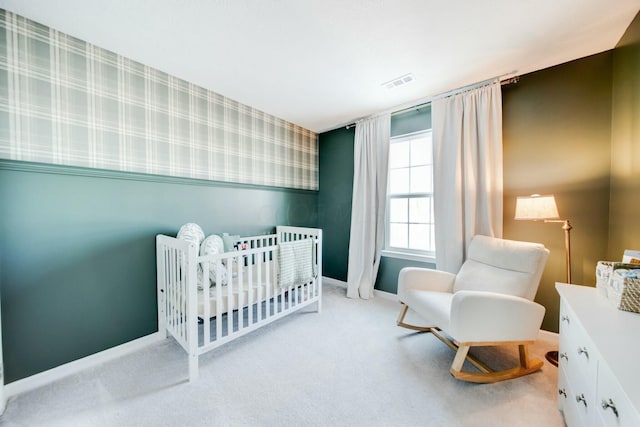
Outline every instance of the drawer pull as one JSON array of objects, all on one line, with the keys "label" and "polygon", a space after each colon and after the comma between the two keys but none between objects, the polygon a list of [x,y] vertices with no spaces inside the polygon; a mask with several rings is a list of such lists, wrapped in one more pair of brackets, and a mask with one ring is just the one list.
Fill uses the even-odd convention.
[{"label": "drawer pull", "polygon": [[578,403],[582,402],[585,407],[587,407],[587,402],[585,397],[584,394],[579,394],[581,395],[576,395],[576,402],[578,402]]},{"label": "drawer pull", "polygon": [[570,320],[568,316],[567,315],[563,315],[561,318],[561,321],[566,321],[568,325],[569,323],[570,325]]},{"label": "drawer pull", "polygon": [[589,354],[586,348],[587,347],[579,347],[578,350],[578,354],[584,354],[587,359],[589,359]]},{"label": "drawer pull", "polygon": [[562,352],[560,355],[561,360],[563,357],[568,363],[568,359],[569,359],[567,354],[566,352]]},{"label": "drawer pull", "polygon": [[611,409],[616,417],[617,419],[619,416],[618,411],[614,403],[611,398],[607,403],[607,401],[603,399],[601,405],[603,410],[605,410],[609,408]]},{"label": "drawer pull", "polygon": [[[566,390],[563,388],[558,390],[559,395],[561,395],[565,397],[566,399],[567,395]],[[603,400],[603,404],[604,406],[604,402]]]}]

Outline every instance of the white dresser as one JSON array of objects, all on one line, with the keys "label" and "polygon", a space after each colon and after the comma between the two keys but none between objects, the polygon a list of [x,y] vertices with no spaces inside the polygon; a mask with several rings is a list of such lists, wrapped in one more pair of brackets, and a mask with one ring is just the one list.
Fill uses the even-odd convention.
[{"label": "white dresser", "polygon": [[627,312],[619,310],[603,297],[596,288],[558,283],[556,288],[561,297],[560,318],[558,389],[558,406],[563,413],[568,427],[615,426],[628,427],[640,427],[640,314]]}]

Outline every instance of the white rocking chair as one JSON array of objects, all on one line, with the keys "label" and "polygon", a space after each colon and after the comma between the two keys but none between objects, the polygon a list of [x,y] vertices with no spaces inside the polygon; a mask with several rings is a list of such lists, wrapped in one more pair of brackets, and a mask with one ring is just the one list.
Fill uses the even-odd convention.
[{"label": "white rocking chair", "polygon": [[[527,346],[536,341],[545,311],[543,306],[533,302],[549,251],[541,244],[500,239],[478,235],[471,240],[466,260],[457,274],[421,268],[405,268],[400,271],[398,281],[398,297],[403,305],[397,321],[399,326],[415,330],[430,332],[457,352],[450,370],[454,377],[461,380],[482,383],[495,382],[519,377],[539,370],[544,363],[538,359],[529,359]],[[518,345],[520,364],[514,368],[495,372],[485,364],[469,353],[470,346]],[[403,322],[409,308],[427,321],[430,326],[416,326]],[[465,359],[481,372],[462,371]]]}]

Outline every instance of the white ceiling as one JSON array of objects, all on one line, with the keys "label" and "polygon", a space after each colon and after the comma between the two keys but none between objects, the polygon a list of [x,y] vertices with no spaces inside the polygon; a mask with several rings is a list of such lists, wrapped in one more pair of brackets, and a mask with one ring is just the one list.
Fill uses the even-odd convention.
[{"label": "white ceiling", "polygon": [[[462,86],[511,73],[523,74],[613,48],[640,9],[640,0],[281,0],[0,0],[0,7],[191,82],[319,133],[335,128],[367,115],[400,107]],[[389,90],[380,84],[407,73],[414,73],[415,82]]]}]

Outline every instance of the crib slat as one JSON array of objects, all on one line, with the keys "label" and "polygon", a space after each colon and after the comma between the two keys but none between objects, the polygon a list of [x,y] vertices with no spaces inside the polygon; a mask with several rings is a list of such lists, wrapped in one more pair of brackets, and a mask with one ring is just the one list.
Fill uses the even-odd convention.
[{"label": "crib slat", "polygon": [[[202,296],[201,298],[203,306],[203,345],[206,345],[210,343],[210,320],[211,316],[210,299],[210,271],[211,261],[207,260],[200,263],[202,270]],[[200,302],[198,301],[198,306]]]},{"label": "crib slat", "polygon": [[237,309],[236,314],[237,316],[238,330],[244,329],[244,318],[243,314],[244,298],[244,273],[245,269],[244,264],[244,257],[239,254],[237,258],[238,266],[237,294]]},{"label": "crib slat", "polygon": [[173,275],[174,261],[172,255],[172,249],[166,247],[164,254],[166,261],[166,268],[165,272],[166,278],[165,285],[165,299],[166,323],[168,328],[173,332],[171,304],[171,299],[173,283]]},{"label": "crib slat", "polygon": [[232,269],[233,261],[237,258],[233,257],[228,259],[227,263],[228,263],[227,267],[229,272],[227,290],[227,336],[231,335],[233,331],[233,295],[234,283]]},{"label": "crib slat", "polygon": [[[272,263],[270,262],[265,265],[266,270],[265,283],[265,298],[266,302],[265,307],[265,312],[266,310],[265,317],[267,318],[271,317],[272,310],[271,307],[272,292],[271,271],[271,267]],[[267,253],[273,258],[273,250],[272,250]]]},{"label": "crib slat", "polygon": [[174,274],[175,264],[175,260],[173,255],[174,249],[168,249],[166,253],[168,260],[168,269],[167,273],[168,277],[166,293],[167,313],[167,323],[170,327],[173,333],[173,310],[172,306],[173,302],[172,297],[173,299]]},{"label": "crib slat", "polygon": [[176,249],[172,250],[173,265],[172,278],[171,312],[171,320],[172,326],[175,332],[182,341],[183,338],[178,328],[179,326],[177,322],[177,314],[178,296],[180,283],[179,282],[180,278],[179,277],[180,268],[182,268],[182,261]]},{"label": "crib slat", "polygon": [[286,306],[287,310],[291,309],[293,301],[294,295],[294,288],[293,286],[289,286],[287,294],[288,296],[286,303],[287,303]]},{"label": "crib slat", "polygon": [[158,315],[158,331],[162,338],[166,338],[167,333],[166,318],[166,284],[167,280],[166,273],[166,258],[165,254],[166,250],[159,237],[157,237],[156,240],[157,275],[157,293]]},{"label": "crib slat", "polygon": [[[186,275],[185,285],[186,289],[185,296],[186,294],[184,309],[181,319],[182,324],[185,326],[189,355],[189,378],[191,382],[198,378],[198,349],[199,345],[198,338],[198,325],[197,321],[198,311],[197,266],[198,268],[197,258],[197,254],[200,249],[191,243],[188,248],[187,271],[191,273]],[[205,287],[209,283],[203,283]]]},{"label": "crib slat", "polygon": [[173,320],[174,326],[180,339],[184,341],[185,338],[181,327],[179,321],[179,313],[181,301],[180,296],[182,292],[182,279],[180,275],[181,268],[185,275],[186,271],[182,254],[176,251],[175,255],[178,259],[177,267],[174,273],[175,275],[173,302]]},{"label": "crib slat", "polygon": [[254,262],[254,256],[253,254],[246,257],[247,263],[247,305],[248,317],[247,315],[248,323],[247,327],[253,324],[253,309],[254,295],[253,295],[255,287],[254,286],[253,268]]},{"label": "crib slat", "polygon": [[[221,284],[216,284],[216,340],[220,340],[222,337],[222,324],[223,302],[223,297],[222,293],[223,285]],[[227,288],[231,280],[231,275],[230,262],[227,258],[227,266],[225,267],[227,270]],[[222,268],[221,264],[217,265]]]},{"label": "crib slat", "polygon": [[173,330],[177,333],[179,339],[183,338],[179,332],[177,321],[176,322],[177,316],[177,307],[178,301],[179,273],[180,269],[182,266],[182,261],[179,256],[179,255],[175,249],[173,249],[171,254],[172,258],[172,272],[171,307],[171,322]]},{"label": "crib slat", "polygon": [[172,249],[171,252],[172,263],[171,280],[172,284],[171,289],[171,300],[170,298],[171,306],[170,308],[171,312],[171,324],[175,334],[177,334],[179,339],[183,339],[179,332],[177,328],[176,316],[177,305],[178,301],[177,300],[179,281],[179,270],[182,266],[182,261],[179,256],[176,249]]},{"label": "crib slat", "polygon": [[188,295],[188,289],[187,284],[189,276],[189,269],[188,254],[182,260],[183,271],[188,273],[182,275],[180,282],[180,290],[178,293],[177,318],[176,320],[180,326],[181,334],[182,338],[188,343],[187,327],[187,323],[183,321],[183,316],[186,312],[186,308]]},{"label": "crib slat", "polygon": [[[183,304],[186,292],[186,285],[185,287],[187,271],[186,255],[182,254],[178,254],[180,257],[180,270],[177,271],[175,300],[174,315],[174,320],[176,327],[179,331],[179,335],[182,340],[186,340],[186,335],[184,330],[184,326],[180,320],[182,311],[184,311]],[[184,272],[181,276],[180,271]]]},{"label": "crib slat", "polygon": [[256,258],[256,263],[257,285],[256,295],[257,305],[257,323],[263,319],[262,314],[262,305],[261,301],[263,301],[263,278],[262,274],[263,258],[264,254],[262,254]]}]

